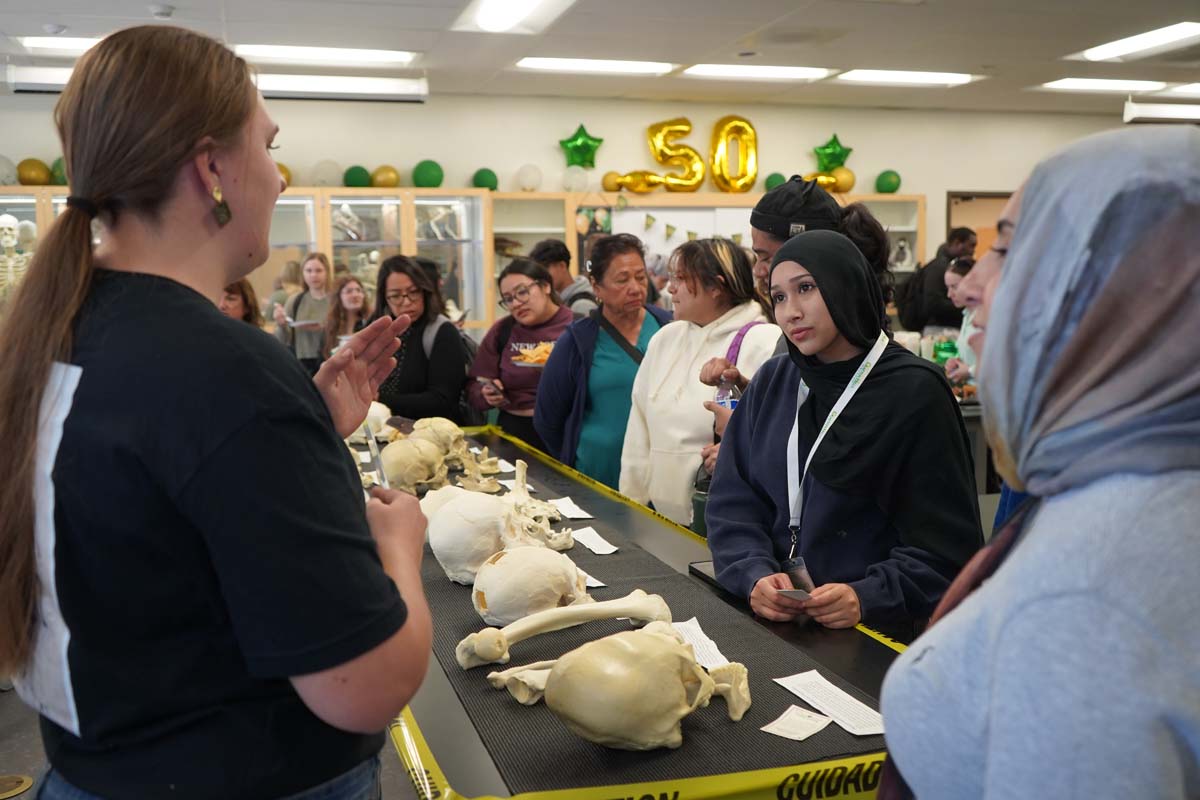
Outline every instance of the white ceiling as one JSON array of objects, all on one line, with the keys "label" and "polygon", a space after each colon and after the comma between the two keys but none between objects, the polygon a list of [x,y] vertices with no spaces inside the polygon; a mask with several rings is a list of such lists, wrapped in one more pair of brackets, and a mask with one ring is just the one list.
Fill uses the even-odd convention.
[{"label": "white ceiling", "polygon": [[[427,75],[431,93],[595,97],[896,108],[1119,113],[1124,96],[1031,92],[1028,87],[1063,77],[1132,78],[1186,83],[1200,81],[1200,47],[1183,59],[1162,57],[1124,64],[1063,61],[1064,56],[1098,44],[1186,20],[1200,20],[1200,0],[740,0],[579,0],[542,34],[533,36],[456,32],[449,30],[469,0],[177,0],[173,21],[231,42],[401,49],[422,52],[413,66]],[[670,75],[656,78],[541,74],[514,70],[513,64],[523,56],[584,57],[668,61],[685,66],[696,63],[749,63],[837,68],[874,68],[964,72],[989,76],[987,80],[951,89],[890,88],[849,85],[834,80],[805,85],[701,80]],[[43,34],[47,23],[67,25],[65,36],[97,36],[121,27],[151,22],[146,0],[36,0],[0,0],[0,58],[31,64],[21,47],[6,37]]]}]

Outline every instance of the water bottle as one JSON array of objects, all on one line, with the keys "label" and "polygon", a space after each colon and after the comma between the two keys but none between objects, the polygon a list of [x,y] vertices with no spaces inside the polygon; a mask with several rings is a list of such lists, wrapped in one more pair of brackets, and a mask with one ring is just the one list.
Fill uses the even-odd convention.
[{"label": "water bottle", "polygon": [[718,387],[714,396],[714,402],[718,405],[733,411],[736,407],[741,397],[741,392],[735,383],[723,378]]}]

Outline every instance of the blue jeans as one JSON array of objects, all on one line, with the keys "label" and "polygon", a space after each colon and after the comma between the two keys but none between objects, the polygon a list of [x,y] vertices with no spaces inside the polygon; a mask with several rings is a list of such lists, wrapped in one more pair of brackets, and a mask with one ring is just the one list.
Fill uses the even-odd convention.
[{"label": "blue jeans", "polygon": [[[280,800],[381,800],[380,761],[378,756],[374,756],[351,770],[324,783]],[[76,787],[51,768],[43,777],[33,797],[37,800],[104,800],[99,797]]]}]

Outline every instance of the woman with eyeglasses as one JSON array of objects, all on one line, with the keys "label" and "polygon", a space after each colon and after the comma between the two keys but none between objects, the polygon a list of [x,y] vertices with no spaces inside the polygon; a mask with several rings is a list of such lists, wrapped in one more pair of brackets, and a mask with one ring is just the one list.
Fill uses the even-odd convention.
[{"label": "woman with eyeglasses", "polygon": [[443,417],[460,422],[459,400],[464,382],[468,356],[459,331],[441,312],[444,305],[440,292],[425,269],[408,256],[394,256],[382,261],[378,275],[375,318],[408,316],[413,324],[400,338],[400,346],[395,354],[396,366],[379,386],[378,399],[390,408],[393,414],[415,420],[428,417]]},{"label": "woman with eyeglasses", "polygon": [[728,239],[714,238],[683,243],[671,255],[667,263],[665,293],[672,298],[675,320],[653,339],[632,386],[632,407],[624,436],[619,485],[621,493],[656,510],[685,527],[693,523],[692,490],[706,448],[714,444],[713,416],[703,405],[713,399],[714,391],[700,381],[701,369],[710,359],[723,358],[749,379],[774,352],[781,330],[770,321],[766,299],[757,293],[751,262],[744,251]]},{"label": "woman with eyeglasses", "polygon": [[619,483],[625,427],[629,416],[634,379],[652,338],[672,318],[669,312],[647,304],[647,276],[644,246],[638,238],[627,233],[600,237],[593,245],[587,269],[600,307],[586,318],[572,324],[561,336],[546,365],[538,390],[533,424],[552,455],[565,464],[615,489]]},{"label": "woman with eyeglasses", "polygon": [[531,259],[517,258],[504,268],[499,277],[500,305],[510,313],[495,323],[484,338],[469,373],[468,400],[480,412],[493,408],[499,411],[498,422],[502,429],[540,450],[545,450],[545,445],[532,424],[539,382],[549,353],[558,339],[576,317],[562,301],[553,288],[551,275],[545,267]]}]

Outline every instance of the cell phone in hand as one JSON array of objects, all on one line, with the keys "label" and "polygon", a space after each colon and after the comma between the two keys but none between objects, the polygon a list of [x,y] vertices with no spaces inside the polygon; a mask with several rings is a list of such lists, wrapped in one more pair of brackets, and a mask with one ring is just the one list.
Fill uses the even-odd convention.
[{"label": "cell phone in hand", "polygon": [[807,600],[811,599],[811,594],[803,589],[779,589],[778,593],[786,597],[797,600]]}]

